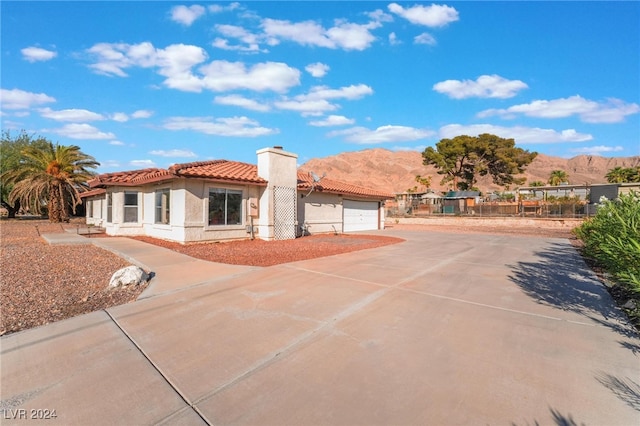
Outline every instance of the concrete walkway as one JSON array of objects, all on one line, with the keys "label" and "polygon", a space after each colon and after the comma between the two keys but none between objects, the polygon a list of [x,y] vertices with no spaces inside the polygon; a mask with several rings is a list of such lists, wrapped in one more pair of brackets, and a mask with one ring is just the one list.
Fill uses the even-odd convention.
[{"label": "concrete walkway", "polygon": [[1,407],[3,424],[25,423],[17,417],[57,412],[50,424],[297,424],[302,425],[409,424],[585,424],[630,425],[640,421],[640,340],[567,240],[478,235],[387,231],[383,234],[404,237],[407,242],[380,248],[265,268],[234,267],[198,261],[132,240],[111,238],[108,249],[124,253],[155,272],[159,284],[143,300],[2,337]]}]

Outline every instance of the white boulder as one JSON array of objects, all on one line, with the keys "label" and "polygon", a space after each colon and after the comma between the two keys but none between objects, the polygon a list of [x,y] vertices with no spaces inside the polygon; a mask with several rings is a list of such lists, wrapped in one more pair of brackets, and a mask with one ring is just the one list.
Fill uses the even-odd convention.
[{"label": "white boulder", "polygon": [[131,266],[123,268],[117,271],[113,274],[109,283],[109,288],[114,288],[124,286],[135,285],[139,285],[144,283],[148,281],[150,277],[143,269],[137,266]]}]

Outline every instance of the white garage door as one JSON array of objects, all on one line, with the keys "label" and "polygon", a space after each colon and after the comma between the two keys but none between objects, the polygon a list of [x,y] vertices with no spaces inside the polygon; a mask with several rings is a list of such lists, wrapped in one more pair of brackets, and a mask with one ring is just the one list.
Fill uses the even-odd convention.
[{"label": "white garage door", "polygon": [[379,203],[374,201],[364,201],[344,200],[343,202],[344,232],[357,231],[374,230],[378,230],[378,207]]}]

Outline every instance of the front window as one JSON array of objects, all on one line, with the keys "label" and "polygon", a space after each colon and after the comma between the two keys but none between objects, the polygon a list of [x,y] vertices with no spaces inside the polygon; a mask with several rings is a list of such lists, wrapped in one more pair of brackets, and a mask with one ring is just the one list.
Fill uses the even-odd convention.
[{"label": "front window", "polygon": [[208,225],[242,225],[242,191],[216,188],[211,188],[209,192]]},{"label": "front window", "polygon": [[124,223],[134,223],[138,222],[138,192],[130,191],[125,191],[124,196]]},{"label": "front window", "polygon": [[155,224],[170,224],[170,189],[162,189],[155,192]]}]

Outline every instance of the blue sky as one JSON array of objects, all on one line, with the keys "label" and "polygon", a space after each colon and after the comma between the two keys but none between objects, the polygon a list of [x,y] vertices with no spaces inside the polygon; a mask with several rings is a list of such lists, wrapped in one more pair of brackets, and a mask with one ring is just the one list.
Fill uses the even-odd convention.
[{"label": "blue sky", "polygon": [[220,158],[255,163],[255,150],[277,144],[299,155],[299,165],[313,158],[372,148],[422,151],[443,138],[488,133],[515,139],[519,147],[564,158],[587,153],[606,156],[640,156],[640,2],[273,2],[269,1],[204,3],[144,2],[1,2],[1,128],[16,134],[22,129],[65,145],[77,145],[101,162],[100,173]]}]

